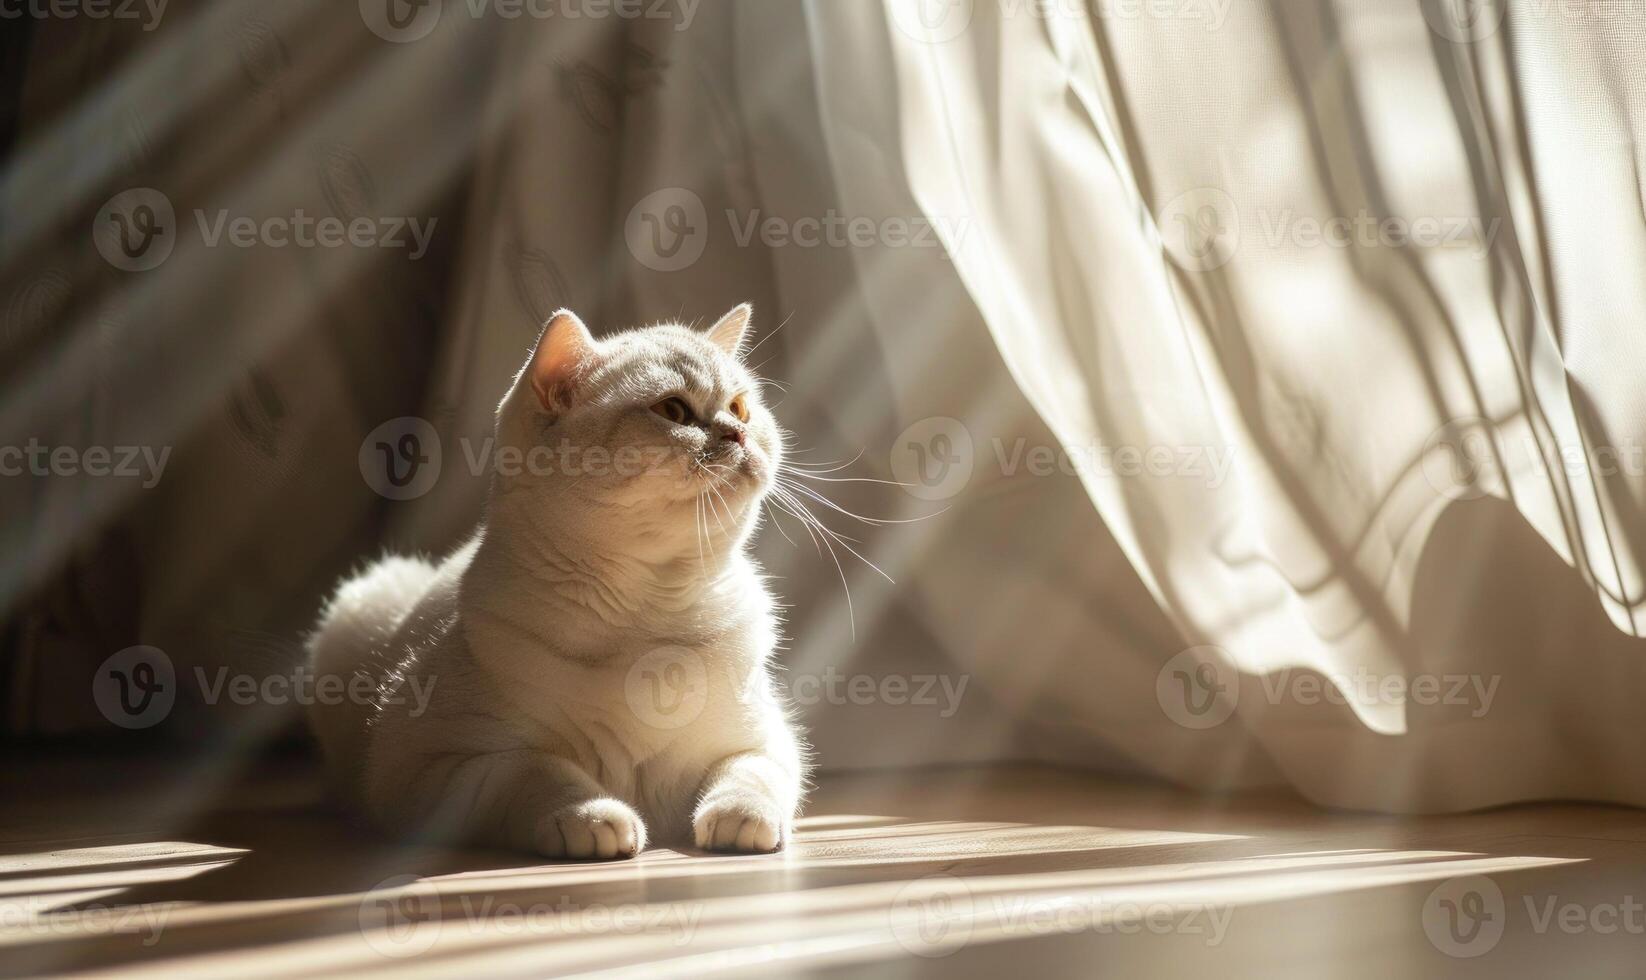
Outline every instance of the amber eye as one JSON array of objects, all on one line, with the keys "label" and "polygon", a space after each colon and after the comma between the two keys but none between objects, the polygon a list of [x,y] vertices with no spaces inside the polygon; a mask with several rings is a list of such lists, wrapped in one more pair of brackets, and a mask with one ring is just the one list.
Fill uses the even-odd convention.
[{"label": "amber eye", "polygon": [[677,396],[667,398],[652,406],[652,411],[672,423],[679,425],[685,425],[692,421],[693,414],[690,408],[684,400]]},{"label": "amber eye", "polygon": [[729,406],[729,411],[741,422],[748,423],[750,416],[745,396],[739,395],[732,400]]}]

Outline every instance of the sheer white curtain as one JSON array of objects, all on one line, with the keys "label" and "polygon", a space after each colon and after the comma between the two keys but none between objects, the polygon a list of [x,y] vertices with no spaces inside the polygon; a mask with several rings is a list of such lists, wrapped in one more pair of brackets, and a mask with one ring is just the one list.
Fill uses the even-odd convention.
[{"label": "sheer white curtain", "polygon": [[[1646,428],[1646,244],[1639,132],[1646,119],[1646,8],[1625,2],[1342,0],[1013,3],[888,1],[882,5],[811,3],[824,121],[844,197],[869,212],[885,208],[878,155],[890,147],[923,214],[965,218],[937,224],[963,284],[1020,389],[1057,436],[1096,511],[1182,642],[1152,651],[1090,643],[1073,662],[1052,616],[1021,617],[1018,642],[996,653],[1042,681],[1029,701],[1084,718],[1146,767],[1201,784],[1279,776],[1322,803],[1399,810],[1445,810],[1557,795],[1646,803],[1639,722],[1646,680],[1640,631]],[[978,468],[1002,466],[986,422],[956,410]],[[1145,704],[1190,734],[1141,721],[1135,738],[1107,719],[1138,719]],[[869,299],[880,322],[898,323],[906,294]],[[1097,583],[1090,604],[1114,609]]]}]

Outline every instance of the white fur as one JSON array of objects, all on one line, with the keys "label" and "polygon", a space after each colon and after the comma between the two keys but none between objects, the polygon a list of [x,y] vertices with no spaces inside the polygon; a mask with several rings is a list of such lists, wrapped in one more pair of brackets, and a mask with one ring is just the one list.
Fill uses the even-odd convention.
[{"label": "white fur", "polygon": [[[703,334],[674,324],[636,330],[596,343],[570,313],[557,315],[499,408],[494,458],[506,450],[571,449],[580,465],[496,469],[483,525],[469,542],[437,564],[390,555],[341,585],[309,642],[317,678],[370,677],[370,703],[316,701],[310,719],[336,781],[364,813],[390,831],[526,849],[554,857],[609,858],[634,855],[652,838],[736,851],[774,851],[789,838],[804,784],[804,750],[776,696],[767,670],[780,631],[774,603],[746,548],[782,456],[781,432],[738,357],[749,314],[742,306]],[[647,711],[648,690],[689,680],[702,709],[686,724]],[[646,465],[597,474],[589,448],[646,452]],[[688,399],[700,424],[674,425],[652,409],[673,393]],[[412,684],[432,690],[423,714],[408,693]],[[737,395],[749,409],[747,425],[730,413]]]}]

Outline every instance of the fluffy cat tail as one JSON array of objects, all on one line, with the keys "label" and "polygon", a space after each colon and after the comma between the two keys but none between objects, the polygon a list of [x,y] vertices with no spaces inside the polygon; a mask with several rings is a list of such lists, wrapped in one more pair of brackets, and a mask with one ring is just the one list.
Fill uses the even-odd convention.
[{"label": "fluffy cat tail", "polygon": [[[428,592],[437,577],[437,567],[422,558],[388,555],[342,582],[322,612],[317,626],[307,639],[309,666],[317,678],[340,678],[345,687],[361,672],[377,678],[393,656],[393,640],[408,616]],[[344,699],[340,703],[326,704],[316,700],[308,709],[309,724],[334,772],[352,770],[357,762],[371,706]]]}]

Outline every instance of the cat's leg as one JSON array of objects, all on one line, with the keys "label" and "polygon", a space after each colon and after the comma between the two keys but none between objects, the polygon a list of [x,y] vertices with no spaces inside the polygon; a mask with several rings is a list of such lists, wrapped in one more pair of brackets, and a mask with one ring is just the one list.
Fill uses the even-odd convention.
[{"label": "cat's leg", "polygon": [[703,849],[751,853],[767,853],[781,849],[791,836],[794,816],[799,804],[801,777],[798,754],[769,748],[733,754],[712,767],[707,775],[693,817],[694,843]]},{"label": "cat's leg", "polygon": [[576,764],[527,749],[466,755],[446,755],[425,760],[414,778],[404,781],[384,814],[388,820],[416,833],[535,852],[548,857],[603,860],[633,857],[646,846],[646,827],[637,813],[627,804],[613,797]]}]

